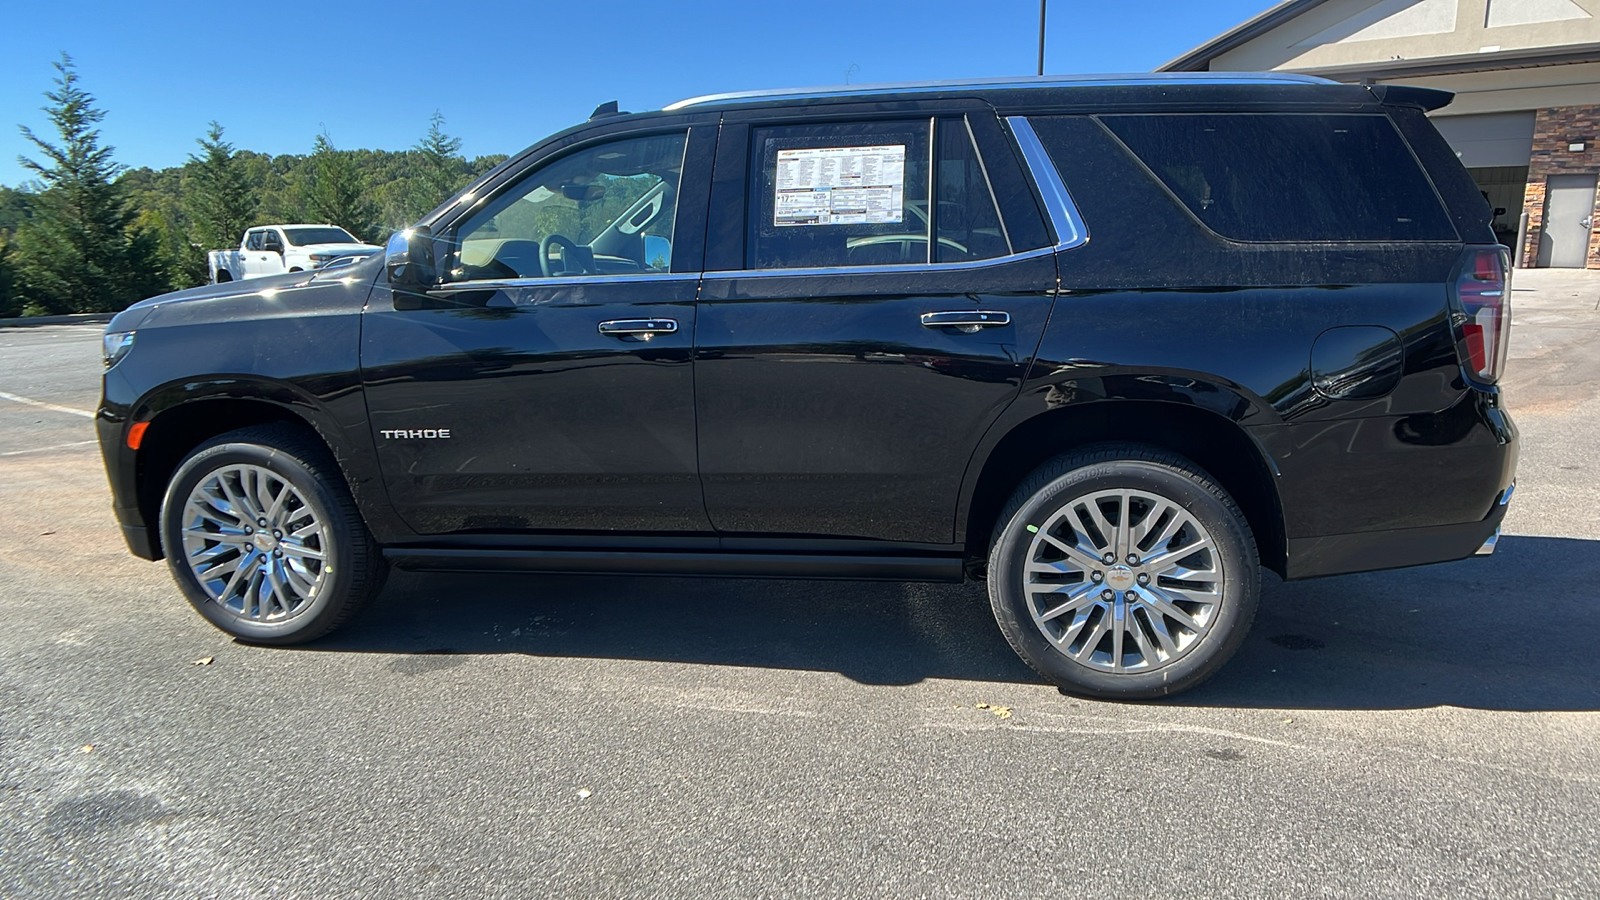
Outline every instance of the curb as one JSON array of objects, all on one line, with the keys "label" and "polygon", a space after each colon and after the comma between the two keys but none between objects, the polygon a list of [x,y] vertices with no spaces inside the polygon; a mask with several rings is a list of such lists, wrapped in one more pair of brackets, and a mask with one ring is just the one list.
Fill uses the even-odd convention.
[{"label": "curb", "polygon": [[108,323],[115,316],[116,312],[105,312],[49,316],[42,316],[11,318],[0,318],[0,328],[79,324]]}]

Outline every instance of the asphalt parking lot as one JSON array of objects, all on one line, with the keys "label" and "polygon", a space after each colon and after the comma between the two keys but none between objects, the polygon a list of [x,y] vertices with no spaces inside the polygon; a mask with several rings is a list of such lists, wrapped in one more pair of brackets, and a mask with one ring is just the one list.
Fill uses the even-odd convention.
[{"label": "asphalt parking lot", "polygon": [[1218,678],[1162,703],[1120,705],[1071,699],[1040,683],[999,637],[980,586],[543,576],[394,575],[378,604],[335,636],[302,649],[237,645],[192,613],[160,565],[129,557],[116,530],[89,416],[98,396],[99,325],[0,330],[0,897],[801,896],[1087,896],[1600,897],[1600,362],[1600,273],[1517,272],[1508,399],[1524,439],[1518,488],[1498,553],[1485,560],[1284,585],[1269,575],[1261,614],[1246,645]]}]

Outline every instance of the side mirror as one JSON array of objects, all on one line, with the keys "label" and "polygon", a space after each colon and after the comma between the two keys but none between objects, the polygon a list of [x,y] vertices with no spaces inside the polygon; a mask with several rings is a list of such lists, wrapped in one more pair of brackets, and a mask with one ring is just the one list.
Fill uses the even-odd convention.
[{"label": "side mirror", "polygon": [[433,253],[433,237],[430,229],[423,226],[396,231],[388,240],[385,252],[385,267],[390,285],[399,288],[424,289],[437,283],[437,273]]},{"label": "side mirror", "polygon": [[284,249],[282,242],[276,234],[268,233],[263,240],[263,249],[269,251],[283,253]]}]

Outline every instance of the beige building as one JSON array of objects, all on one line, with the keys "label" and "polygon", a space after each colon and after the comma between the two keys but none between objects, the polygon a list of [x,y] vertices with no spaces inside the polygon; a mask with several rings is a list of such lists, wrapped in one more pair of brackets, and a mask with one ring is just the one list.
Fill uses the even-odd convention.
[{"label": "beige building", "polygon": [[1600,267],[1600,204],[1596,191],[1600,154],[1600,0],[1288,0],[1161,67],[1159,71],[1282,71],[1315,75],[1345,82],[1382,82],[1439,88],[1456,93],[1454,102],[1431,115],[1497,211],[1493,227],[1521,266]]}]

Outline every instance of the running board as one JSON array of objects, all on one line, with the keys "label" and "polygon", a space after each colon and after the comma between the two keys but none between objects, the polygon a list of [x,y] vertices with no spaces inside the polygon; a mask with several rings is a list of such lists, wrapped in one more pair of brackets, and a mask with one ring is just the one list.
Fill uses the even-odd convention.
[{"label": "running board", "polygon": [[963,560],[953,557],[875,556],[637,551],[604,551],[390,547],[383,552],[389,562],[399,568],[412,571],[590,573],[714,577],[873,580],[958,582],[964,580]]}]

